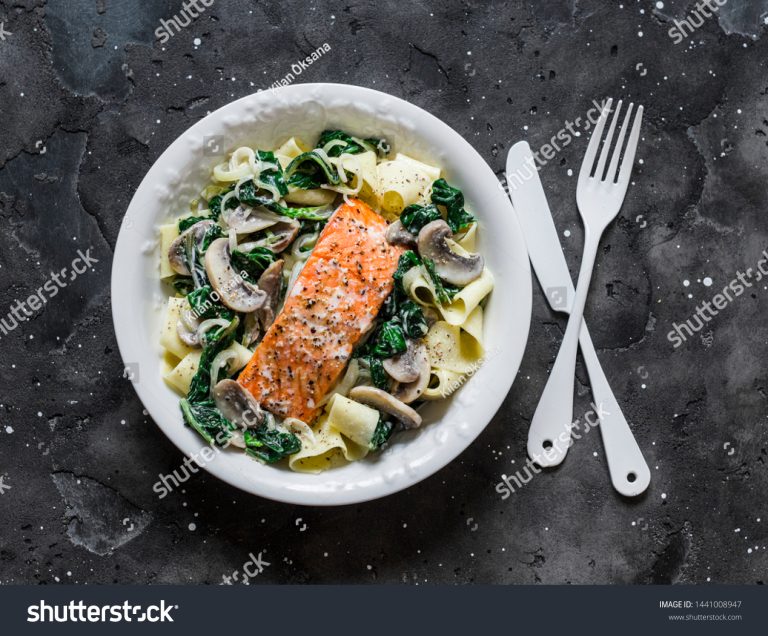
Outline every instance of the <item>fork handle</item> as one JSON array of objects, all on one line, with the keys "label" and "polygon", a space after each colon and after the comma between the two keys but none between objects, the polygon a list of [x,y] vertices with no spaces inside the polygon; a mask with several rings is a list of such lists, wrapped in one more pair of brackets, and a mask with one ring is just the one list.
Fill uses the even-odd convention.
[{"label": "fork handle", "polygon": [[556,466],[563,461],[572,442],[571,437],[575,367],[584,307],[601,234],[602,232],[593,233],[585,223],[585,241],[581,266],[574,300],[565,333],[555,362],[533,417],[529,431],[527,448],[530,459],[543,467]]},{"label": "fork handle", "polygon": [[597,356],[585,321],[581,322],[579,342],[588,373],[597,416],[600,421],[599,429],[602,437],[611,480],[614,487],[620,494],[630,497],[639,495],[646,490],[650,482],[650,471],[636,440],[616,400]]}]

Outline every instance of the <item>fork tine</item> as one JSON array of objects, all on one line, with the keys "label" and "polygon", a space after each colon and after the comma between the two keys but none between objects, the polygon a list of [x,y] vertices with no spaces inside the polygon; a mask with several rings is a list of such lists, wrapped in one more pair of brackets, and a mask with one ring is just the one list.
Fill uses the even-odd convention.
[{"label": "fork tine", "polygon": [[601,115],[593,132],[581,167],[579,179],[582,180],[590,177],[602,134],[613,100],[609,99],[603,108]]},{"label": "fork tine", "polygon": [[624,141],[631,117],[634,104],[630,103],[623,122],[608,171],[606,178],[610,183],[614,183],[616,179],[618,165]]},{"label": "fork tine", "polygon": [[610,127],[603,143],[603,146],[595,173],[596,180],[601,181],[603,180],[605,166],[607,162],[616,125],[620,115],[623,102],[620,100],[618,103],[613,115]]},{"label": "fork tine", "polygon": [[618,183],[628,186],[637,148],[644,109],[642,105],[638,107],[630,136],[620,170]]}]

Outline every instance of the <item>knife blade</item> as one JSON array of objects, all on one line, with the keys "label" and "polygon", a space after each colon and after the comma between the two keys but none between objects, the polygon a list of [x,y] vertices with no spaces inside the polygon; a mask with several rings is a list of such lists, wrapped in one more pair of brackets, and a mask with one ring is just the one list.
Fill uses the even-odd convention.
[{"label": "knife blade", "polygon": [[533,154],[528,143],[524,141],[515,144],[508,153],[506,170],[509,193],[526,241],[534,270],[549,303],[553,310],[569,312],[575,292],[572,280],[560,244],[557,232],[538,172]]}]

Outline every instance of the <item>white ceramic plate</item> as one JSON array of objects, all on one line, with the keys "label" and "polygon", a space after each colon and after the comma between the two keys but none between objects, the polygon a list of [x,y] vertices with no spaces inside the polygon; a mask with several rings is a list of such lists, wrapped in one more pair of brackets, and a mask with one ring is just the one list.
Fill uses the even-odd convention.
[{"label": "white ceramic plate", "polygon": [[223,451],[203,467],[217,477],[248,492],[284,502],[305,505],[338,505],[367,501],[402,490],[430,476],[453,460],[475,439],[494,416],[512,386],[525,349],[531,314],[531,276],[525,244],[511,205],[490,168],[468,142],[446,124],[416,106],[390,95],[360,87],[336,84],[304,84],[254,94],[231,103],[198,122],[176,140],[153,165],[131,201],[117,241],[112,272],[112,309],[118,344],[126,367],[135,373],[135,389],[152,418],[180,450],[191,457],[206,445],[196,432],[184,426],[178,404],[180,398],[162,381],[159,330],[166,295],[158,278],[157,225],[183,213],[207,183],[213,165],[239,145],[273,149],[293,135],[312,141],[326,128],[342,128],[362,137],[386,137],[394,149],[441,167],[447,180],[464,191],[468,207],[479,218],[479,248],[497,281],[485,314],[487,356],[483,364],[449,400],[429,404],[422,412],[425,421],[421,429],[396,435],[385,452],[318,475],[295,473],[287,469],[263,465],[240,452]]}]

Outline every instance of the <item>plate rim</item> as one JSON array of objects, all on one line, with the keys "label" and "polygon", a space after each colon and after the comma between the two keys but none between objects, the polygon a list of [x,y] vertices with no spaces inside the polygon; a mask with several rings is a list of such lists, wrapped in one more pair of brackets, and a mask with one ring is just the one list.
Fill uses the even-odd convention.
[{"label": "plate rim", "polygon": [[[249,494],[289,504],[326,507],[357,504],[385,497],[407,489],[439,472],[467,450],[498,414],[513,386],[527,348],[532,318],[532,297],[533,291],[532,274],[525,240],[511,202],[505,191],[504,199],[519,245],[524,251],[525,272],[522,276],[525,288],[514,292],[515,299],[523,301],[516,309],[525,313],[524,332],[520,337],[522,345],[518,359],[513,360],[510,384],[504,391],[488,420],[469,435],[440,461],[419,474],[397,483],[376,484],[375,488],[338,489],[326,492],[284,489],[276,491],[268,484],[262,489],[258,480],[244,482],[236,471],[225,469],[224,462],[212,461],[201,467],[215,477]],[[478,163],[495,177],[492,168],[468,140],[451,126],[420,106],[394,95],[366,87],[341,83],[307,83],[258,91],[229,102],[188,127],[159,155],[142,179],[125,211],[114,249],[110,282],[111,311],[116,340],[123,364],[126,365],[127,338],[119,321],[123,320],[124,298],[118,291],[118,258],[122,253],[121,245],[125,245],[126,221],[132,217],[132,209],[143,189],[153,187],[155,174],[189,137],[205,127],[206,121],[224,116],[230,111],[242,109],[258,96],[272,91],[278,95],[302,94],[317,90],[335,89],[381,99],[393,100],[407,110],[415,109],[435,125],[446,128],[467,145],[472,155],[471,163]],[[190,456],[190,450],[179,437],[173,435],[154,414],[149,403],[149,391],[139,383],[133,383],[133,387],[140,401],[157,427],[179,450],[185,458]],[[179,415],[179,426],[185,430]]]}]

